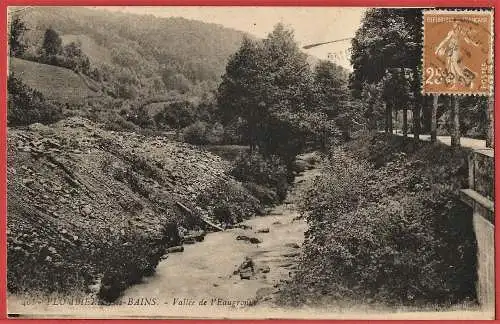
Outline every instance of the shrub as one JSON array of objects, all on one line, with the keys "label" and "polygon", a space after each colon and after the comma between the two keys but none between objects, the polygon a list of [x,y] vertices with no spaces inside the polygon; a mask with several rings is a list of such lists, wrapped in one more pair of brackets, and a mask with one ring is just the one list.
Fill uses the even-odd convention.
[{"label": "shrub", "polygon": [[272,156],[267,159],[257,152],[244,152],[236,160],[231,173],[235,178],[243,182],[251,182],[268,188],[276,192],[278,200],[276,202],[284,200],[286,196],[287,190],[289,185],[288,180],[288,173],[286,168],[278,157]]},{"label": "shrub", "polygon": [[117,114],[113,112],[110,112],[105,122],[105,129],[115,131],[132,131],[136,130],[137,126],[133,123],[125,119],[121,114]]},{"label": "shrub", "polygon": [[196,119],[195,108],[191,102],[187,101],[180,101],[165,105],[162,110],[154,115],[154,119],[158,128],[172,128],[179,129],[184,128],[194,123]]},{"label": "shrub", "polygon": [[209,211],[215,220],[223,224],[232,224],[240,222],[256,214],[262,214],[262,207],[259,201],[255,198],[239,183],[233,180],[220,180],[209,190],[202,193],[198,198],[198,205]]},{"label": "shrub", "polygon": [[[400,151],[408,148],[398,140],[385,142],[375,139],[370,150],[360,150],[363,146],[349,144],[349,153],[340,150],[333,154],[331,165],[308,190],[300,206],[307,219],[309,225],[304,246],[304,257],[296,277],[289,283],[281,296],[281,302],[296,305],[327,297],[355,301],[405,305],[447,305],[475,298],[475,278],[476,248],[470,209],[461,202],[457,193],[467,175],[465,154],[456,152],[444,146],[424,145],[417,151],[407,154]],[[390,157],[375,168],[376,159],[372,159],[375,145]]]},{"label": "shrub", "polygon": [[183,129],[183,138],[186,142],[197,145],[203,145],[209,143],[208,136],[208,123],[201,121],[197,121],[189,126]]},{"label": "shrub", "polygon": [[49,124],[57,121],[62,118],[62,107],[52,103],[47,102],[41,93],[29,87],[12,74],[9,75],[7,84],[8,90],[8,107],[7,114],[9,126],[14,126],[27,125],[38,122],[44,124]]}]

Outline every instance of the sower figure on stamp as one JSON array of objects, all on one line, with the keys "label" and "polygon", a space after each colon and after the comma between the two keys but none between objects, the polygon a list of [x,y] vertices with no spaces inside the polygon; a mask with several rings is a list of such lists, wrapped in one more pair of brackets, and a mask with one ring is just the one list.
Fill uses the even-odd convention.
[{"label": "sower figure on stamp", "polygon": [[446,69],[445,73],[447,74],[445,78],[446,82],[453,83],[452,88],[461,83],[472,88],[474,86],[472,81],[476,78],[476,73],[472,71],[462,63],[462,56],[460,44],[462,38],[466,43],[476,47],[480,46],[479,42],[472,40],[470,36],[471,29],[465,30],[463,26],[457,20],[451,29],[441,43],[436,47],[435,54],[438,56],[446,58]]}]

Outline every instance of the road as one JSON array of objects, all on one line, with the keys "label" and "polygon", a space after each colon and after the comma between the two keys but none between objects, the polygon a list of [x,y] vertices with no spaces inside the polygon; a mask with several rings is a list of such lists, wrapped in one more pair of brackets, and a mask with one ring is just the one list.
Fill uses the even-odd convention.
[{"label": "road", "polygon": [[[465,137],[461,137],[460,142],[460,146],[463,147],[470,148],[476,150],[492,150],[486,147],[486,141],[484,140],[469,138]],[[451,136],[437,136],[437,141],[446,145],[451,146]],[[426,134],[422,134],[419,138],[424,141],[430,141],[430,135]],[[403,136],[402,131],[398,130],[394,130],[394,134],[399,136]],[[412,134],[408,134],[408,137],[412,138],[415,136]]]}]

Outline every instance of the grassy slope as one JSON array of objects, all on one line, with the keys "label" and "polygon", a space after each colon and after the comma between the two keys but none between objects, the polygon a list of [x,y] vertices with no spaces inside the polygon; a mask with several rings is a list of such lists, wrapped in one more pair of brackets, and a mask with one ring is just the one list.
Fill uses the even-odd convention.
[{"label": "grassy slope", "polygon": [[101,96],[98,92],[92,91],[85,83],[79,75],[70,70],[63,68],[29,61],[16,58],[10,58],[9,66],[9,70],[19,77],[29,86],[41,92],[48,100],[55,100],[64,103],[78,103],[88,98]]}]

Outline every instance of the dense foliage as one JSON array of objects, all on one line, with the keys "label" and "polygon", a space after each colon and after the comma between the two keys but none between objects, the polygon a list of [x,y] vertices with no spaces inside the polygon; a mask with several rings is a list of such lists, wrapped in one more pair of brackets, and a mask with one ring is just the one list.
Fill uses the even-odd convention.
[{"label": "dense foliage", "polygon": [[62,118],[62,108],[58,105],[46,101],[41,93],[29,87],[16,77],[16,76],[12,74],[8,76],[7,87],[8,98],[7,107],[7,114],[8,126],[16,126],[27,125],[38,122],[45,124],[50,124]]},{"label": "dense foliage", "polygon": [[[324,298],[403,305],[449,304],[475,298],[475,269],[476,249],[469,209],[460,202],[457,191],[465,185],[467,174],[465,153],[453,151],[448,147],[427,145],[416,151],[411,143],[404,145],[401,137],[387,143],[383,136],[359,138],[334,154],[326,171],[309,189],[302,203],[302,209],[310,226],[306,233],[305,252],[298,274],[289,285],[288,294],[282,295],[282,302],[294,304],[315,303]],[[372,163],[382,151],[384,158],[377,167]],[[328,292],[329,297],[322,297]]]},{"label": "dense foliage", "polygon": [[[354,97],[361,99],[366,103],[364,113],[369,121],[368,126],[372,129],[380,129],[383,124],[387,132],[391,132],[396,127],[415,134],[420,134],[431,130],[433,102],[431,97],[421,95],[421,85],[422,63],[421,58],[422,46],[422,14],[421,9],[399,9],[377,8],[367,10],[361,25],[352,41],[351,63],[353,67],[353,72],[350,76],[350,88]],[[464,100],[460,99],[460,129],[462,135],[486,137],[485,118],[480,115],[478,106],[484,107],[485,98],[476,96]],[[437,120],[441,120],[441,134],[449,136],[452,127],[450,115],[451,103],[446,96],[439,95],[440,104],[437,110]],[[398,125],[393,125],[394,115],[401,111],[403,116]],[[412,115],[408,115],[408,110],[412,110]]]},{"label": "dense foliage", "polygon": [[231,174],[237,179],[243,182],[245,185],[262,203],[270,205],[280,202],[285,199],[289,183],[288,173],[286,167],[280,159],[276,156],[272,156],[266,159],[257,151],[241,153],[236,159]]},{"label": "dense foliage", "polygon": [[313,143],[324,143],[326,139],[336,137],[338,133],[334,118],[339,117],[348,108],[345,102],[347,98],[346,77],[344,70],[330,63],[321,63],[314,73],[306,60],[306,55],[300,51],[293,37],[293,31],[285,28],[282,24],[278,24],[268,36],[260,42],[245,38],[240,48],[230,59],[218,90],[217,98],[221,119],[225,126],[230,127],[235,123],[244,122],[244,126],[240,128],[243,142],[250,145],[252,151],[257,149],[266,157],[277,155],[289,169],[297,154]]},{"label": "dense foliage", "polygon": [[37,56],[44,43],[45,32],[53,26],[62,39],[64,45],[80,40],[94,68],[92,72],[94,79],[110,83],[111,88],[116,88],[115,83],[123,86],[132,87],[141,95],[163,92],[163,88],[200,95],[204,92],[215,88],[229,56],[240,44],[243,33],[220,26],[182,18],[161,18],[152,16],[129,14],[77,7],[33,7],[23,13],[23,18],[29,30],[21,40],[26,44],[28,55]]},{"label": "dense foliage", "polygon": [[25,23],[18,17],[14,17],[10,25],[9,36],[9,55],[16,57],[23,55],[27,47],[23,40],[24,33],[28,30]]}]

